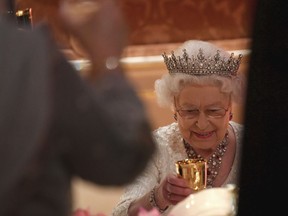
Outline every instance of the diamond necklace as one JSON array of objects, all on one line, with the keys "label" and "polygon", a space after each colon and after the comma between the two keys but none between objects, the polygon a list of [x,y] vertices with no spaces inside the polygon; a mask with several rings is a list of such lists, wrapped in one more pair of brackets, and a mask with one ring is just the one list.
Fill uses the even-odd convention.
[{"label": "diamond necklace", "polygon": [[[222,163],[222,158],[224,155],[227,149],[228,141],[228,131],[225,135],[224,139],[219,143],[216,149],[209,158],[207,162],[207,167],[208,165],[207,172],[207,187],[212,187],[213,185],[213,183],[217,175]],[[204,160],[204,159],[201,155],[197,154],[191,145],[189,144],[183,139],[184,146],[189,159],[200,159]]]}]

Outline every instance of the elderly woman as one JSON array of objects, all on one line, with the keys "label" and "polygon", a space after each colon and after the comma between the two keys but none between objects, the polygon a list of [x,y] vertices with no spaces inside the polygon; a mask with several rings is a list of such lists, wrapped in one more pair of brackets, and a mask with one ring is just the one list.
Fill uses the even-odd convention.
[{"label": "elderly woman", "polygon": [[159,104],[171,108],[174,114],[175,122],[171,124],[157,129],[153,133],[158,146],[158,150],[145,171],[133,183],[127,187],[118,204],[113,211],[113,216],[136,215],[140,208],[150,209],[155,207],[166,216],[172,207],[194,192],[183,178],[177,176],[174,162],[181,160],[199,158],[207,161],[207,187],[221,187],[231,183],[237,185],[241,139],[243,128],[241,124],[232,121],[233,113],[232,102],[242,102],[244,90],[244,79],[237,73],[240,65],[242,55],[236,57],[228,52],[217,47],[211,43],[195,40],[191,40],[186,42],[170,56],[163,54],[165,64],[169,72],[154,83]]}]

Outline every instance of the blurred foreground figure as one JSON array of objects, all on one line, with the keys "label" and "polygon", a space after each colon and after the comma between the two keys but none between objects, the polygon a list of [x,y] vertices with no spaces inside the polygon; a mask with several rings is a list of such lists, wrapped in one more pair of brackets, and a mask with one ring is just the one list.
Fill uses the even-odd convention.
[{"label": "blurred foreground figure", "polygon": [[251,63],[249,72],[246,108],[245,113],[245,130],[243,140],[243,150],[241,170],[239,198],[239,216],[256,215],[265,215],[269,212],[273,212],[273,215],[286,215],[287,207],[287,200],[284,198],[288,192],[287,185],[287,160],[288,144],[287,146],[288,122],[288,99],[287,95],[288,89],[288,75],[287,71],[288,53],[288,41],[287,20],[288,2],[284,0],[275,1],[263,0],[258,2],[256,13],[255,25],[253,34]]},{"label": "blurred foreground figure", "polygon": [[[92,68],[89,81],[83,80],[66,59],[58,50],[49,34],[49,30],[44,26],[35,27],[33,31],[20,31],[10,24],[0,21],[0,128],[0,204],[0,216],[64,216],[71,215],[71,180],[75,176],[103,185],[122,185],[130,182],[144,169],[155,148],[151,133],[151,129],[143,105],[126,79],[117,61],[125,44],[125,27],[121,15],[113,1],[106,0],[100,3],[83,1],[79,3],[72,1],[62,3],[60,12],[63,24],[68,29],[76,36],[92,62]],[[71,11],[81,8],[81,4],[88,4],[90,11],[78,11],[79,20],[73,20],[73,15]]]}]

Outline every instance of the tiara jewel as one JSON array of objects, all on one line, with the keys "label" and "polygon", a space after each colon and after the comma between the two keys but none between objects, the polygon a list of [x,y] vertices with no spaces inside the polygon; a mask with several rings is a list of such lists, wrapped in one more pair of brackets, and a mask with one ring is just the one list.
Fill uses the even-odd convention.
[{"label": "tiara jewel", "polygon": [[202,49],[200,48],[197,56],[193,56],[189,57],[185,49],[184,48],[182,56],[175,56],[173,50],[170,57],[167,56],[165,52],[162,54],[165,63],[168,70],[171,75],[178,73],[182,73],[192,75],[200,76],[209,75],[213,75],[213,74],[222,76],[226,76],[230,77],[232,76],[236,76],[240,65],[241,60],[243,56],[242,54],[239,54],[238,58],[234,58],[234,53],[232,53],[228,59],[222,58],[221,60],[220,52],[218,49],[217,52],[213,57],[205,57]]}]

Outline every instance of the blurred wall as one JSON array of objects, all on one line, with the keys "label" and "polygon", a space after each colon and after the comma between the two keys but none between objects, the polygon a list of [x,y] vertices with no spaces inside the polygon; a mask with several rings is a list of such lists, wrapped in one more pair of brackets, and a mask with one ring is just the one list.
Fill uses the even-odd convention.
[{"label": "blurred wall", "polygon": [[[256,0],[243,0],[239,1],[223,0],[131,0],[118,0],[120,6],[126,18],[130,29],[129,40],[130,45],[158,44],[165,43],[178,43],[190,39],[219,40],[226,39],[245,38],[250,37],[251,28]],[[34,25],[43,20],[47,20],[54,32],[56,38],[60,45],[65,48],[70,47],[69,34],[62,29],[58,19],[57,9],[59,0],[16,0],[16,9],[32,8]]]}]

